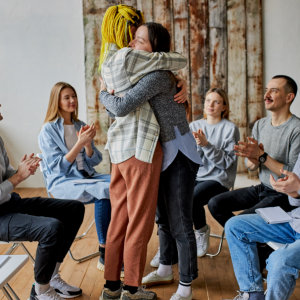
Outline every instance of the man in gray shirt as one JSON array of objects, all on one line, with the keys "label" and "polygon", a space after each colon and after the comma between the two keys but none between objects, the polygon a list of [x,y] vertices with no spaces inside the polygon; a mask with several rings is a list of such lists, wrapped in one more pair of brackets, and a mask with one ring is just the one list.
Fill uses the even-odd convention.
[{"label": "man in gray shirt", "polygon": [[277,180],[281,174],[280,169],[292,171],[300,151],[300,119],[290,112],[290,107],[297,93],[297,85],[293,79],[284,75],[278,75],[273,77],[267,85],[264,97],[265,107],[271,114],[268,116],[259,120],[254,125],[253,132],[253,137],[248,137],[246,142],[240,141],[235,147],[236,155],[247,158],[247,167],[251,170],[255,170],[259,168],[259,176],[261,184],[223,193],[216,196],[211,199],[208,204],[209,209],[214,218],[223,226],[233,215],[234,211],[244,210],[244,213],[254,213],[256,208],[272,206],[280,206],[287,211],[291,211],[294,207],[289,203],[287,195],[273,189],[269,182],[270,174]]}]

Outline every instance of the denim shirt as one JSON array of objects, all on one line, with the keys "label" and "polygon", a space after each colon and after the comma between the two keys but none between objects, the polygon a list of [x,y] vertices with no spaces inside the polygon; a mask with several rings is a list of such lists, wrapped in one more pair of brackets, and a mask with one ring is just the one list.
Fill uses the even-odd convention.
[{"label": "denim shirt", "polygon": [[[44,124],[38,138],[39,146],[42,152],[44,168],[44,176],[48,190],[55,198],[70,199],[79,199],[85,201],[91,200],[91,197],[87,197],[87,193],[93,197],[99,199],[109,199],[109,189],[110,175],[101,175],[95,171],[94,166],[98,165],[102,159],[102,155],[92,142],[93,155],[90,158],[83,149],[83,164],[84,170],[90,177],[104,180],[102,182],[79,184],[74,184],[74,180],[84,178],[83,174],[77,169],[76,159],[72,164],[67,160],[65,156],[69,151],[66,145],[64,137],[64,121],[61,117],[54,121]],[[85,123],[81,121],[73,122],[77,133]]]}]

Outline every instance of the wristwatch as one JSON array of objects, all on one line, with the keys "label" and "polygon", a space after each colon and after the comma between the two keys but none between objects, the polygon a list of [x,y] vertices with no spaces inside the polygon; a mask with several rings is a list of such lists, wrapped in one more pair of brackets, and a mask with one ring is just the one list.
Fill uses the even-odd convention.
[{"label": "wristwatch", "polygon": [[260,164],[262,164],[266,162],[268,154],[265,152],[260,156],[259,157],[258,159]]}]

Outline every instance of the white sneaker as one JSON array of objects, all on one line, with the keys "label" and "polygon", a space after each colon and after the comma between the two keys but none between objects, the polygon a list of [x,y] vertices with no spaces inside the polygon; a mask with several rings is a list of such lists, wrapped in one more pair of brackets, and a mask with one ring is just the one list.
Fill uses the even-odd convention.
[{"label": "white sneaker", "polygon": [[165,277],[162,277],[157,274],[157,271],[154,271],[150,273],[142,278],[142,285],[147,287],[147,288],[155,285],[168,284],[174,283],[173,282],[174,280],[173,273]]},{"label": "white sneaker", "polygon": [[[242,292],[238,291],[239,294],[233,299],[232,300],[248,300],[250,297],[249,293],[245,292]],[[222,299],[225,300],[230,300],[232,299]]]},{"label": "white sneaker", "polygon": [[27,300],[63,300],[55,291],[50,285],[50,287],[45,293],[38,295],[36,294],[35,289],[35,285],[33,285],[31,291],[30,298]]},{"label": "white sneaker", "polygon": [[195,230],[195,235],[197,247],[197,256],[200,257],[204,256],[206,253],[209,247],[209,243],[210,227],[211,226],[207,225],[207,230],[204,232],[200,232],[199,230]]},{"label": "white sneaker", "polygon": [[174,293],[170,299],[171,300],[192,300],[192,292],[188,297],[184,297],[176,293]]},{"label": "white sneaker", "polygon": [[73,286],[72,286],[67,283],[61,278],[59,274],[56,274],[50,281],[50,286],[54,289],[57,294],[63,298],[74,298],[82,295],[82,291],[80,288]]},{"label": "white sneaker", "polygon": [[159,267],[160,251],[160,247],[158,247],[158,249],[155,255],[151,261],[150,264],[150,266],[158,268]]}]

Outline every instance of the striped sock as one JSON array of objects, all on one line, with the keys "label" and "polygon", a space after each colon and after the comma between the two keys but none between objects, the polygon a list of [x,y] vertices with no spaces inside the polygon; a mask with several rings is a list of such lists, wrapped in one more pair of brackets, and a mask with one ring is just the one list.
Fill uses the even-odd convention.
[{"label": "striped sock", "polygon": [[178,289],[177,289],[176,293],[183,297],[188,297],[191,293],[192,292],[191,287],[191,282],[185,282],[179,281]]}]

